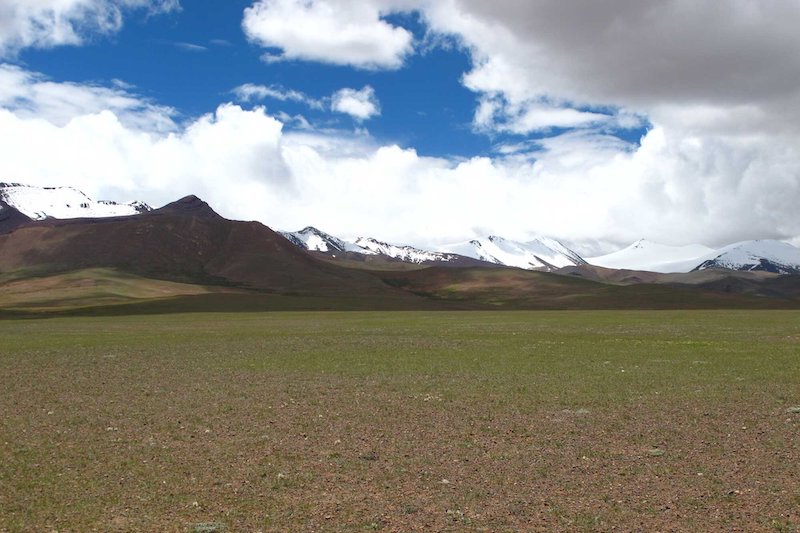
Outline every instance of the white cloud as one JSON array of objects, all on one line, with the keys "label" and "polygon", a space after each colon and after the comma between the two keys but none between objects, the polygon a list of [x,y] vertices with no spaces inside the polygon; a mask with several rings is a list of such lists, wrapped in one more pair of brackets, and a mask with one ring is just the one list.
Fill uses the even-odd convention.
[{"label": "white cloud", "polygon": [[282,111],[275,114],[275,118],[279,120],[285,125],[291,125],[301,130],[313,130],[313,127],[307,119],[301,114],[291,115]]},{"label": "white cloud", "polygon": [[284,88],[276,86],[269,86],[247,83],[234,88],[232,92],[240,101],[247,102],[262,100],[269,98],[281,101],[288,101],[305,104],[314,109],[324,109],[325,101],[313,98],[299,91]]},{"label": "white cloud", "polygon": [[[419,3],[432,30],[455,35],[473,57],[473,68],[462,77],[465,86],[486,98],[501,97],[513,113],[496,124],[501,128],[516,123],[514,109],[525,108],[528,102],[550,101],[569,102],[572,109],[607,108],[619,123],[632,116],[660,119],[664,127],[725,128],[730,126],[739,131],[757,129],[800,131],[800,56],[794,52],[800,44],[794,22],[800,18],[800,4],[793,2],[753,2],[749,0],[732,0],[722,3],[711,0],[661,0],[586,2],[564,2],[557,0],[531,2],[499,1],[488,4],[480,0],[446,0]],[[552,117],[539,117],[543,122],[563,120],[559,112]]]},{"label": "white cloud", "polygon": [[62,45],[79,45],[89,36],[96,34],[103,35],[117,32],[122,27],[124,10],[133,9],[145,9],[154,14],[180,9],[179,0],[3,0],[0,4],[0,57],[12,55],[24,48],[30,47],[45,48]]},{"label": "white cloud", "polygon": [[[273,118],[261,106],[248,111],[232,104],[221,104],[216,111],[179,126],[173,122],[171,109],[156,106],[123,89],[51,82],[34,73],[6,65],[0,72],[0,181],[18,181],[44,185],[73,185],[94,197],[124,200],[137,198],[158,206],[189,193],[199,194],[226,217],[259,220],[275,228],[295,229],[311,224],[344,237],[367,233],[386,240],[426,245],[473,238],[480,231],[522,240],[538,233],[576,242],[628,243],[643,236],[671,244],[694,242],[717,245],[755,237],[791,238],[800,234],[796,205],[800,205],[800,144],[789,130],[773,137],[742,134],[718,117],[715,106],[685,111],[691,116],[698,114],[701,127],[689,119],[683,127],[662,125],[659,115],[639,146],[584,129],[537,141],[494,158],[480,157],[457,161],[420,156],[415,150],[381,144],[364,133],[312,130],[285,132],[282,125],[293,117]],[[750,113],[749,122],[760,124],[760,113]]]},{"label": "white cloud", "polygon": [[16,66],[0,63],[0,107],[12,110],[18,117],[43,119],[60,126],[65,125],[76,118],[106,110],[111,111],[126,125],[148,131],[173,131],[176,127],[173,118],[175,111],[170,108],[154,104],[127,91],[133,87],[120,80],[113,80],[114,88],[85,84],[53,82],[40,74],[31,72]]},{"label": "white cloud", "polygon": [[497,95],[482,97],[475,113],[474,124],[480,130],[509,132],[520,135],[544,131],[554,128],[575,128],[602,125],[613,121],[613,116],[605,114],[580,110],[540,100],[515,103],[510,103],[503,98]]},{"label": "white cloud", "polygon": [[175,42],[175,46],[183,50],[190,52],[204,52],[209,49],[205,46],[187,42]]},{"label": "white cloud", "polygon": [[0,174],[5,180],[42,185],[73,185],[98,198],[145,198],[157,205],[190,193],[205,197],[223,213],[240,218],[264,218],[264,214],[277,207],[271,204],[280,201],[281,191],[291,186],[290,174],[283,163],[279,147],[282,124],[259,108],[247,112],[234,105],[222,105],[212,114],[202,116],[178,131],[167,133],[147,131],[122,123],[114,113],[108,110],[77,116],[61,126],[44,119],[21,117],[5,109],[0,110],[0,152],[5,159],[0,165]]},{"label": "white cloud", "polygon": [[366,86],[360,90],[345,88],[335,92],[332,96],[331,105],[331,110],[341,113],[347,114],[360,121],[366,120],[375,116],[380,115],[380,105],[375,94],[374,89],[370,86]]},{"label": "white cloud", "polygon": [[368,69],[394,69],[402,66],[404,59],[413,49],[413,35],[406,29],[392,25],[381,18],[382,11],[378,2],[347,0],[259,0],[245,10],[242,26],[249,40],[264,47],[280,49],[280,54],[265,53],[265,61],[286,60],[307,60]]},{"label": "white cloud", "polygon": [[[537,177],[556,176],[565,187],[582,172],[585,192],[576,187],[575,196],[590,195],[607,209],[597,217],[597,234],[620,241],[633,238],[632,227],[649,237],[679,244],[698,239],[713,243],[762,236],[796,236],[800,213],[795,207],[800,186],[800,94],[800,36],[795,27],[800,15],[800,4],[792,2],[645,0],[640,1],[572,2],[544,0],[534,2],[461,0],[418,3],[431,30],[454,35],[471,55],[474,67],[462,77],[464,85],[481,96],[474,123],[485,130],[525,134],[556,126],[577,128],[583,133],[542,141],[543,152],[522,155],[514,146],[505,148],[518,161],[539,157],[532,170]],[[619,142],[606,144],[605,132],[617,128],[635,128],[645,124],[651,126],[640,147]],[[602,109],[609,119],[587,115],[584,109]],[[606,191],[595,190],[592,184],[603,182]],[[541,102],[563,103],[542,109]],[[594,147],[604,145],[600,158]]]},{"label": "white cloud", "polygon": [[[260,1],[246,11],[243,25],[250,38],[278,58],[311,60],[363,68],[399,68],[413,48],[411,35],[380,17],[393,11],[420,8],[433,31],[455,35],[474,60],[462,81],[482,101],[475,113],[476,126],[523,135],[556,127],[573,128],[572,133],[500,147],[500,157],[459,161],[422,157],[412,149],[381,145],[364,134],[314,131],[301,116],[273,118],[260,106],[248,111],[229,103],[184,125],[175,124],[174,111],[141,98],[124,82],[110,87],[52,81],[18,67],[0,66],[0,180],[77,186],[93,196],[120,199],[136,197],[157,205],[189,193],[199,194],[228,217],[257,219],[275,227],[293,229],[312,224],[342,236],[368,232],[385,239],[413,243],[467,239],[477,230],[523,239],[536,232],[577,242],[627,243],[642,236],[671,244],[698,242],[713,245],[754,237],[792,238],[800,235],[800,57],[800,36],[794,27],[800,8],[795,2],[616,0],[604,2],[441,0],[326,0]],[[125,8],[171,9],[177,2],[70,0],[6,0],[0,4],[0,50],[9,54],[24,47],[80,43],[90,35],[118,31]],[[652,125],[638,146],[604,134],[609,127],[641,124],[642,116]],[[252,86],[244,98],[278,98],[300,102],[308,96],[281,88]],[[379,109],[373,95],[348,103],[352,116],[367,118]],[[292,120],[307,130],[288,133],[281,127]],[[334,107],[333,96],[324,105]]]},{"label": "white cloud", "polygon": [[329,97],[317,99],[299,91],[275,86],[269,86],[247,83],[234,88],[231,92],[242,102],[261,101],[267,99],[273,99],[285,102],[287,101],[304,104],[315,110],[328,110],[349,115],[359,122],[380,115],[380,104],[373,88],[367,85],[360,90],[349,88],[343,88],[336,91]]}]

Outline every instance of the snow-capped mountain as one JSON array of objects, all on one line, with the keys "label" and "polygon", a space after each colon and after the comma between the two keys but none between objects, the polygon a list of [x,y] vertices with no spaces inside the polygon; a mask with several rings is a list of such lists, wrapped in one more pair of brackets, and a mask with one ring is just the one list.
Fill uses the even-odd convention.
[{"label": "snow-capped mountain", "polygon": [[764,271],[782,274],[800,274],[800,249],[785,242],[773,240],[753,240],[732,244],[716,251],[698,265],[694,270],[703,270],[711,268],[723,268],[735,270],[754,271]]},{"label": "snow-capped mountain", "polygon": [[587,258],[588,263],[603,267],[617,269],[640,270],[663,273],[690,272],[710,255],[714,253],[714,249],[698,244],[683,246],[670,246],[641,239],[628,247],[613,253],[597,257]]},{"label": "snow-capped mountain", "polygon": [[361,253],[371,253],[383,255],[403,261],[414,263],[437,262],[449,262],[459,259],[456,255],[447,253],[428,251],[409,246],[399,245],[395,245],[379,241],[373,238],[365,237],[357,238],[354,244],[366,251]]},{"label": "snow-capped mountain", "polygon": [[552,270],[563,267],[586,264],[586,261],[575,252],[556,240],[545,237],[539,237],[527,242],[520,242],[509,240],[496,236],[490,236],[486,238],[477,239],[464,243],[442,247],[442,251],[450,252],[492,263],[526,269],[541,269]]},{"label": "snow-capped mountain", "polygon": [[301,230],[294,232],[290,232],[280,231],[279,233],[296,245],[307,250],[334,254],[336,253],[351,252],[362,253],[368,255],[376,253],[364,249],[360,246],[331,235],[311,226],[309,226]]},{"label": "snow-capped mountain", "polygon": [[800,249],[785,242],[773,240],[761,240],[745,241],[729,245],[719,249],[715,249],[700,245],[692,245],[676,247],[652,242],[642,239],[619,251],[602,256],[587,259],[590,264],[603,267],[618,269],[641,270],[663,273],[683,273],[714,268],[721,268],[744,271],[765,271],[783,274],[800,273]]},{"label": "snow-capped mountain", "polygon": [[389,244],[370,237],[361,237],[351,242],[331,235],[314,227],[310,226],[299,231],[293,232],[280,231],[279,233],[296,245],[307,250],[334,255],[338,253],[351,252],[366,255],[380,255],[401,261],[415,263],[438,262],[448,262],[458,259],[456,255],[437,252],[432,252],[409,246]]},{"label": "snow-capped mountain", "polygon": [[121,216],[133,215],[149,211],[151,207],[142,202],[117,203],[110,201],[96,201],[90,198],[80,191],[70,187],[39,187],[13,183],[0,183],[0,199],[26,216],[34,220],[41,220],[47,218],[65,219],[70,218],[87,218]]},{"label": "snow-capped mountain", "polygon": [[510,266],[528,269],[542,269],[551,270],[570,265],[580,265],[586,263],[579,255],[556,240],[543,237],[524,243],[512,241],[495,236],[442,247],[436,251],[426,250],[410,246],[391,244],[369,237],[361,237],[351,242],[333,236],[312,227],[308,227],[298,232],[279,232],[296,245],[307,250],[333,254],[337,252],[353,252],[368,255],[378,255],[406,262],[421,264],[442,263],[456,264],[462,266],[490,263],[501,266]]}]

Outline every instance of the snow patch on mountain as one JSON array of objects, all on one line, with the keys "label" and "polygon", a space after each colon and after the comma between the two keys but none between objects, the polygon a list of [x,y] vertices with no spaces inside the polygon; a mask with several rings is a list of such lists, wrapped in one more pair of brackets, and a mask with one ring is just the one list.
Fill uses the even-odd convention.
[{"label": "snow patch on mountain", "polygon": [[142,202],[117,203],[112,201],[96,201],[90,198],[80,191],[71,187],[39,187],[13,183],[0,183],[0,199],[32,219],[39,220],[50,218],[55,218],[59,219],[128,216],[150,211],[151,207]]},{"label": "snow patch on mountain", "polygon": [[331,235],[311,226],[309,226],[301,230],[294,232],[281,231],[280,234],[296,245],[310,251],[317,251],[326,253],[347,252],[355,252],[369,255],[373,255],[376,253]]},{"label": "snow patch on mountain", "polygon": [[586,264],[586,261],[575,252],[556,240],[545,237],[538,237],[530,241],[524,242],[513,241],[496,236],[490,236],[486,238],[472,240],[466,243],[462,243],[441,247],[442,251],[454,253],[501,265],[510,266],[526,269],[542,269],[551,270],[567,266],[572,266]]},{"label": "snow patch on mountain", "polygon": [[418,263],[444,261],[450,261],[456,258],[450,254],[427,251],[409,246],[386,243],[370,237],[361,237],[352,242],[336,237],[311,226],[295,232],[280,231],[280,234],[299,247],[311,251],[315,251],[335,255],[336,253],[351,252],[367,255],[381,255],[407,262]]},{"label": "snow patch on mountain", "polygon": [[588,263],[603,267],[617,269],[640,270],[663,273],[689,272],[714,253],[714,249],[698,244],[683,246],[670,246],[642,239],[621,250],[600,257],[587,258]]},{"label": "snow patch on mountain", "polygon": [[781,274],[800,274],[800,249],[785,242],[774,240],[754,240],[735,243],[720,249],[696,266],[695,270],[703,270],[711,268],[725,268],[733,270],[774,272]]},{"label": "snow patch on mountain", "polygon": [[586,264],[579,255],[556,240],[542,237],[524,243],[507,240],[496,236],[441,247],[435,251],[421,249],[412,246],[392,244],[369,237],[361,237],[351,242],[333,236],[312,227],[308,227],[298,232],[278,232],[296,245],[307,250],[332,254],[338,252],[354,252],[369,255],[379,255],[411,263],[444,263],[463,264],[465,258],[501,265],[532,269],[553,270],[565,266]]},{"label": "snow patch on mountain", "polygon": [[355,244],[367,252],[379,254],[404,261],[414,263],[437,262],[449,262],[458,258],[452,254],[422,250],[418,248],[402,245],[395,245],[379,241],[373,238],[365,237],[356,239]]}]

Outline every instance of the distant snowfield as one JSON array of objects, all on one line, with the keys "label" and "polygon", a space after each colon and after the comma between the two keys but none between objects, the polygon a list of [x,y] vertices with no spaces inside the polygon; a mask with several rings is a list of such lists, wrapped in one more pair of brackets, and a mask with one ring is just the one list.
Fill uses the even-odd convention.
[{"label": "distant snowfield", "polygon": [[311,251],[330,253],[341,251],[355,252],[367,255],[380,255],[412,263],[430,263],[458,261],[460,256],[496,264],[527,269],[556,269],[564,266],[585,264],[584,260],[576,253],[554,239],[540,237],[525,243],[508,240],[495,236],[438,247],[435,251],[421,249],[412,246],[388,243],[369,237],[360,237],[352,241],[347,241],[331,235],[312,227],[308,227],[298,232],[279,232],[296,245]]},{"label": "distant snowfield", "polygon": [[430,262],[447,262],[453,259],[451,255],[444,253],[428,251],[405,245],[396,245],[387,243],[368,237],[361,237],[356,239],[354,244],[366,251],[364,253],[380,254],[407,262],[417,263]]},{"label": "distant snowfield", "polygon": [[716,250],[702,245],[692,245],[675,247],[647,241],[643,239],[622,250],[602,256],[586,259],[590,264],[607,268],[649,271],[663,273],[685,273],[696,269],[721,268],[736,270],[762,270],[769,269],[782,273],[788,273],[800,270],[800,249],[785,242],[773,240],[755,240],[738,242]]},{"label": "distant snowfield", "polygon": [[119,203],[107,201],[95,201],[76,189],[69,187],[43,188],[18,184],[0,184],[0,198],[8,204],[34,220],[41,220],[47,218],[67,219],[72,218],[93,218],[134,215],[151,209],[148,205],[141,202]]},{"label": "distant snowfield", "polygon": [[590,264],[608,268],[619,269],[640,270],[663,273],[689,272],[716,253],[712,248],[697,244],[682,246],[670,246],[641,239],[624,249],[605,255],[586,259]]},{"label": "distant snowfield", "polygon": [[545,237],[539,237],[527,242],[520,242],[509,240],[496,236],[490,236],[486,238],[476,239],[468,242],[444,246],[440,247],[440,251],[453,253],[497,264],[527,269],[552,268],[559,268],[567,266],[584,264],[585,262],[579,255],[556,240]]}]

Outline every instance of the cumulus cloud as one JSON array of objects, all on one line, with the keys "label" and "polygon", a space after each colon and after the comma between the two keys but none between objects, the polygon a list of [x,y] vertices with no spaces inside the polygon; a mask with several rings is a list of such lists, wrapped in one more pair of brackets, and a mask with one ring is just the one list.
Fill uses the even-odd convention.
[{"label": "cumulus cloud", "polygon": [[152,14],[162,13],[180,9],[179,0],[4,0],[0,4],[0,57],[12,55],[26,47],[47,48],[62,45],[77,45],[83,43],[87,36],[95,34],[104,35],[116,32],[122,27],[124,11],[132,9],[145,9]]},{"label": "cumulus cloud", "polygon": [[[163,121],[170,120],[164,108],[148,109],[146,102],[136,108],[110,109],[88,109],[65,120],[59,114],[54,121],[45,115],[34,116],[29,109],[0,108],[0,152],[5,160],[0,165],[2,180],[44,185],[72,185],[97,198],[115,198],[142,197],[158,205],[189,193],[204,195],[229,216],[252,216],[252,202],[263,201],[263,209],[270,211],[270,198],[277,200],[283,187],[290,187],[290,174],[283,164],[279,146],[282,135],[282,122],[266,115],[262,108],[246,111],[234,105],[224,103],[215,111],[169,131],[160,131],[150,128],[150,119],[124,120],[125,115],[132,113],[163,113]],[[76,89],[70,84],[64,88],[69,95]],[[261,190],[258,194],[249,194],[251,189]]]},{"label": "cumulus cloud", "polygon": [[[274,228],[295,229],[311,224],[344,237],[368,233],[387,240],[428,246],[467,239],[488,232],[522,240],[540,233],[578,243],[625,244],[643,236],[669,243],[700,242],[715,245],[748,238],[800,236],[796,207],[800,202],[800,151],[795,147],[724,133],[700,136],[655,125],[636,147],[614,137],[581,130],[537,140],[530,148],[492,158],[477,157],[459,161],[421,156],[413,149],[381,144],[364,133],[312,130],[284,132],[283,121],[259,107],[249,110],[223,103],[212,113],[169,128],[152,128],[154,114],[170,124],[172,111],[148,103],[129,90],[53,82],[15,67],[15,95],[29,95],[24,102],[5,90],[0,111],[0,180],[79,187],[93,197],[123,200],[137,198],[157,206],[189,193],[199,194],[227,217],[259,220]],[[96,104],[53,110],[77,93],[96,97]],[[36,90],[43,83],[49,84],[48,91]],[[733,187],[729,177],[738,176]]]},{"label": "cumulus cloud", "polygon": [[545,101],[527,101],[516,103],[510,103],[499,95],[482,97],[475,113],[474,123],[479,130],[495,132],[507,132],[521,135],[544,131],[554,128],[578,128],[606,124],[613,121],[613,116],[589,111],[577,110],[567,106],[560,106],[554,103]]},{"label": "cumulus cloud", "polygon": [[[548,124],[582,128],[587,135],[603,136],[609,127],[633,127],[648,122],[651,128],[639,146],[619,146],[607,154],[607,163],[596,162],[585,147],[571,139],[557,138],[539,143],[546,148],[538,167],[549,173],[560,167],[554,163],[565,158],[578,162],[589,190],[598,179],[630,202],[626,206],[599,194],[608,207],[601,219],[614,222],[599,232],[622,241],[626,225],[640,228],[643,235],[679,244],[698,239],[712,243],[760,236],[789,237],[797,234],[800,216],[793,206],[800,198],[800,168],[794,159],[800,152],[800,56],[793,52],[800,47],[800,36],[793,26],[800,16],[800,5],[792,2],[645,0],[612,0],[608,2],[543,0],[535,2],[448,0],[423,5],[425,19],[435,31],[456,35],[472,56],[473,68],[463,76],[464,85],[482,96],[474,121],[485,129],[518,133],[537,130]],[[572,109],[540,110],[542,101],[569,102]],[[586,116],[582,108],[602,109],[612,118]],[[563,166],[556,174],[565,179],[573,172]]]},{"label": "cumulus cloud", "polygon": [[359,122],[369,119],[380,114],[380,104],[374,90],[371,86],[366,86],[360,90],[349,88],[343,88],[334,92],[330,97],[316,99],[302,92],[277,86],[269,86],[247,83],[234,88],[232,92],[240,102],[249,102],[273,99],[284,102],[288,101],[303,104],[317,110],[328,110],[349,115]]},{"label": "cumulus cloud", "polygon": [[[420,156],[414,149],[382,144],[366,134],[316,131],[306,122],[304,131],[284,131],[283,123],[306,120],[227,104],[186,124],[175,124],[173,111],[144,100],[123,84],[110,87],[52,82],[35,73],[6,65],[0,71],[0,180],[78,186],[91,195],[123,200],[134,196],[157,205],[191,192],[202,196],[228,217],[257,219],[277,228],[294,229],[310,224],[346,237],[368,232],[382,239],[426,245],[494,233],[521,240],[540,233],[576,243],[594,242],[600,247],[626,244],[642,237],[671,244],[702,243],[713,246],[750,238],[797,238],[800,224],[800,36],[793,24],[800,16],[800,5],[794,2],[646,0],[564,1],[394,0],[262,0],[246,11],[243,26],[249,38],[279,60],[300,59],[366,68],[399,68],[413,49],[411,35],[380,17],[399,10],[419,9],[432,32],[454,36],[473,61],[462,82],[477,95],[474,124],[483,131],[520,135],[519,142],[498,147],[497,156],[452,160]],[[301,102],[305,95],[281,88],[251,86],[240,99],[276,98]],[[645,125],[649,128],[637,144],[613,136],[615,129]],[[352,106],[353,116],[370,116],[369,107]]]},{"label": "cumulus cloud", "polygon": [[542,94],[553,93],[576,102],[606,102],[610,104],[651,105],[666,100],[699,101],[710,100],[729,103],[748,101],[759,93],[763,96],[790,95],[796,92],[793,82],[800,60],[794,52],[798,39],[793,25],[800,14],[800,5],[793,2],[756,2],[737,0],[721,3],[710,0],[687,2],[680,0],[613,0],[605,2],[544,0],[535,2],[500,1],[490,4],[477,0],[446,0],[426,5],[425,12],[434,29],[458,34],[474,53],[475,67],[465,79],[467,85],[483,91],[501,91],[515,101]]},{"label": "cumulus cloud", "polygon": [[334,93],[331,100],[331,109],[336,112],[347,114],[360,121],[366,120],[375,116],[380,115],[380,106],[374,90],[371,86],[366,86],[360,90],[348,88],[344,88]]},{"label": "cumulus cloud", "polygon": [[501,96],[512,119],[529,105],[544,98],[571,103],[579,109],[604,107],[615,113],[631,113],[662,121],[665,127],[681,124],[703,130],[773,131],[782,130],[800,131],[800,93],[798,86],[800,56],[794,52],[800,44],[794,23],[800,16],[800,4],[789,2],[714,1],[648,0],[632,2],[628,0],[561,2],[557,0],[530,2],[498,1],[490,5],[478,0],[450,0],[420,4],[432,30],[456,35],[472,55],[473,67],[462,79],[466,87],[487,97]]},{"label": "cumulus cloud", "polygon": [[413,49],[413,36],[409,31],[401,27],[394,26],[381,18],[382,10],[379,2],[347,0],[259,0],[245,10],[242,26],[249,40],[264,47],[279,50],[278,54],[268,52],[264,57],[265,61],[296,60],[308,60],[367,69],[396,69],[403,65],[404,59]]}]

